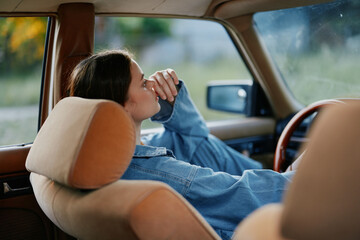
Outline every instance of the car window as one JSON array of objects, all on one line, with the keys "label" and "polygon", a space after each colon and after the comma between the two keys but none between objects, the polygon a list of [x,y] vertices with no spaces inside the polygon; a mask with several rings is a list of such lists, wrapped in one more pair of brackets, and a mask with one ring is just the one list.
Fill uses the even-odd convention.
[{"label": "car window", "polygon": [[[239,54],[227,32],[223,26],[217,22],[201,20],[159,18],[110,17],[109,17],[97,17],[95,29],[95,52],[107,49],[113,49],[126,48],[135,54],[136,61],[138,62],[144,72],[145,76],[149,76],[157,70],[172,68],[176,71],[180,79],[184,80],[188,88],[192,98],[199,110],[207,121],[225,119],[239,117],[239,115],[226,113],[208,109],[206,106],[206,87],[208,82],[214,80],[219,80],[252,79]],[[147,128],[156,126],[148,121],[143,123],[143,127]]]},{"label": "car window", "polygon": [[31,17],[1,17],[0,20],[0,146],[28,143],[33,141],[36,135],[38,128],[38,122],[42,64],[46,32],[47,18]]},{"label": "car window", "polygon": [[356,0],[342,0],[324,4],[254,14],[254,18],[260,36],[282,75],[285,82],[296,98],[305,105],[318,100],[332,98],[345,98],[360,97],[360,83],[359,79],[360,71],[359,65],[360,59],[360,22],[358,16],[360,16],[360,2]]}]

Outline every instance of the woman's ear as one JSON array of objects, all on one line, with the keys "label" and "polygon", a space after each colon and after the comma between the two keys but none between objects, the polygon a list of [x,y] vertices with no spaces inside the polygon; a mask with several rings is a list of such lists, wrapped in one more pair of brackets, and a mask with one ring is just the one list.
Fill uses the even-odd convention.
[{"label": "woman's ear", "polygon": [[123,107],[125,110],[125,111],[129,113],[129,106],[128,101],[126,101],[123,106]]},{"label": "woman's ear", "polygon": [[133,121],[134,121],[135,125],[136,125],[136,120],[134,118],[134,113],[136,108],[134,103],[128,100],[124,103],[123,107],[124,109],[128,114]]},{"label": "woman's ear", "polygon": [[129,100],[128,100],[124,103],[123,107],[125,110],[125,111],[131,115],[131,112],[132,114],[134,108],[134,104]]}]

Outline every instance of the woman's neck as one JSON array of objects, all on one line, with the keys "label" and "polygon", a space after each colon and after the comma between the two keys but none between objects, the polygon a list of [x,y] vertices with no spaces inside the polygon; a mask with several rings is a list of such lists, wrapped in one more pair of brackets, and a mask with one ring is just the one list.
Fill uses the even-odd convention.
[{"label": "woman's neck", "polygon": [[135,132],[136,140],[136,144],[139,145],[141,144],[141,122],[139,123],[135,122]]}]

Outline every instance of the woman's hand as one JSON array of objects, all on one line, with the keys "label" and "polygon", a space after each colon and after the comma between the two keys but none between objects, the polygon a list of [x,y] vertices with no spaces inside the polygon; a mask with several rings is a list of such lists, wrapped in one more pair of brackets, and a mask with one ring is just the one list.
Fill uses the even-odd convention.
[{"label": "woman's hand", "polygon": [[171,103],[174,102],[177,91],[176,85],[180,84],[179,83],[179,80],[174,70],[172,69],[165,69],[167,70],[158,71],[153,74],[148,79],[155,82],[154,88],[155,91],[161,99],[166,100]]}]

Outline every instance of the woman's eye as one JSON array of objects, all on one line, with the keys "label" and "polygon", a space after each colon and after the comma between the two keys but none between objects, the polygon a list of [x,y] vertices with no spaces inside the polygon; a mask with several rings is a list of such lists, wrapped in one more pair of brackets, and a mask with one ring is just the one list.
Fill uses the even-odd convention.
[{"label": "woman's eye", "polygon": [[147,80],[144,80],[143,85],[143,87],[146,87]]}]

